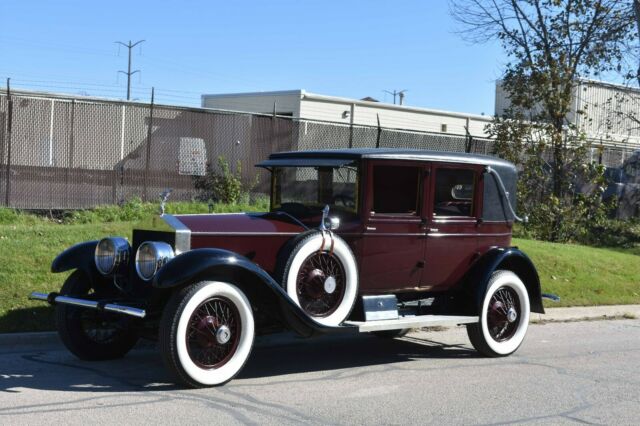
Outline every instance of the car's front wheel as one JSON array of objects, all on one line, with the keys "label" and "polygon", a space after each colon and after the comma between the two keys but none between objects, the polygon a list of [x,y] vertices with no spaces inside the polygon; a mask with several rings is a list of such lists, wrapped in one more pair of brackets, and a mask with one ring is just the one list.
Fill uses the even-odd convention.
[{"label": "car's front wheel", "polygon": [[250,303],[242,291],[235,286],[226,282],[205,281],[185,288],[174,294],[165,308],[161,321],[159,335],[159,346],[166,366],[182,384],[193,387],[200,387],[220,385],[230,380],[242,369],[250,354],[254,339],[254,321]]},{"label": "car's front wheel", "polygon": [[527,289],[518,276],[511,271],[499,270],[492,275],[483,301],[478,323],[467,325],[467,333],[474,348],[485,356],[495,357],[506,356],[516,351],[523,341],[528,328],[530,312],[530,304]]},{"label": "car's front wheel", "polygon": [[[58,304],[55,310],[56,325],[59,336],[68,350],[81,359],[91,361],[114,359],[122,357],[131,350],[138,340],[138,334],[131,324],[131,319],[117,314],[82,308],[63,304]],[[85,299],[99,299],[101,295],[94,293],[88,277],[81,271],[77,270],[68,277],[61,289],[60,294],[67,296],[74,296]]]}]

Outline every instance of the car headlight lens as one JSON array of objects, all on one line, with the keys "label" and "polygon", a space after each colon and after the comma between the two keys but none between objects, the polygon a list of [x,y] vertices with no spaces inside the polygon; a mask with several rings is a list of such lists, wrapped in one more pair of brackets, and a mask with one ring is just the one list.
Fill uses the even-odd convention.
[{"label": "car headlight lens", "polygon": [[128,242],[125,238],[117,237],[110,237],[101,239],[95,248],[95,265],[99,272],[104,275],[109,275],[114,273],[127,264],[129,260],[130,246]]},{"label": "car headlight lens", "polygon": [[174,252],[172,248],[169,244],[162,242],[145,242],[139,246],[136,255],[136,271],[139,277],[145,281],[149,281],[161,267],[174,257]]}]

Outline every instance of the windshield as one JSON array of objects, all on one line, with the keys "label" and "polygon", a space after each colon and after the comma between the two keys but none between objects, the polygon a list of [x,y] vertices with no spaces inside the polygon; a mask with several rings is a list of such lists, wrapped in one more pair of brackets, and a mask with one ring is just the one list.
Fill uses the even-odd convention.
[{"label": "windshield", "polygon": [[331,214],[346,219],[357,214],[358,173],[356,167],[277,167],[273,169],[272,192],[272,210],[286,212],[300,219],[311,219],[320,215],[325,205],[329,205]]}]

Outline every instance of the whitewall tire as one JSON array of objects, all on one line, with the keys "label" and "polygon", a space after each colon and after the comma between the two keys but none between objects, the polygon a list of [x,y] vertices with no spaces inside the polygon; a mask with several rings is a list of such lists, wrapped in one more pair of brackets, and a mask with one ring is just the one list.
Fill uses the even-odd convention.
[{"label": "whitewall tire", "polygon": [[347,319],[352,310],[356,300],[358,289],[358,277],[357,266],[354,255],[344,240],[335,235],[331,236],[327,233],[315,232],[303,237],[288,254],[282,274],[282,284],[290,298],[318,323],[329,326],[337,326]]},{"label": "whitewall tire", "polygon": [[488,285],[483,301],[478,323],[467,325],[468,336],[474,348],[484,355],[492,357],[506,356],[516,351],[523,341],[527,332],[530,316],[530,305],[528,293],[525,285],[516,274],[510,271],[501,270],[493,273]]},{"label": "whitewall tire", "polygon": [[254,321],[250,302],[241,290],[229,283],[213,281],[206,281],[185,288],[174,294],[165,308],[160,326],[160,350],[166,365],[181,383],[193,387],[213,386],[222,384],[230,380],[241,370],[251,353],[255,332]]}]

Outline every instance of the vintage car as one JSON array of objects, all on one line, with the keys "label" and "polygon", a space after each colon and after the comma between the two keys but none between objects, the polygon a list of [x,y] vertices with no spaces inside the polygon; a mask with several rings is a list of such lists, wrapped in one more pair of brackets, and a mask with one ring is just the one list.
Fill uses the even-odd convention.
[{"label": "vintage car", "polygon": [[288,329],[306,337],[326,333],[368,332],[389,338],[401,336],[413,327],[465,324],[473,347],[487,357],[511,355],[524,340],[531,312],[544,313],[538,273],[529,258],[510,243],[513,229],[517,171],[512,164],[490,156],[397,149],[348,149],[276,153],[257,165],[271,172],[271,210],[265,213],[160,215],[133,230],[132,239],[113,237],[81,243],[64,251],[52,262],[52,272],[72,271],[59,293],[32,293],[30,297],[56,306],[56,323],[61,340],[71,352],[83,360],[102,360],[124,356],[141,337],[156,339],[165,363],[180,383],[193,387],[219,385],[235,377],[250,356],[255,336]]}]

